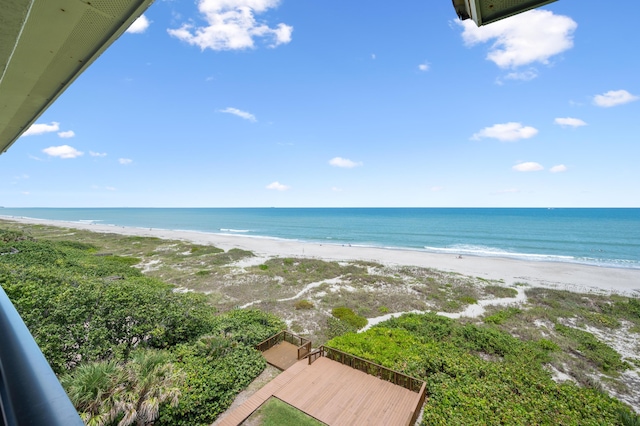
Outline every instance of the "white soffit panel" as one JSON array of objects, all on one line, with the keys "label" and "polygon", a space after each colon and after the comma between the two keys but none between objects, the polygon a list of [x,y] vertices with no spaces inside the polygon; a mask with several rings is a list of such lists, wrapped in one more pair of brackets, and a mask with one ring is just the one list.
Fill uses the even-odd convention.
[{"label": "white soffit panel", "polygon": [[532,9],[557,1],[558,0],[471,0],[471,18],[475,21],[478,26],[486,25],[491,23],[523,12]]},{"label": "white soffit panel", "polygon": [[0,153],[5,152],[19,137],[74,80],[143,13],[154,0],[0,0],[0,109]]}]

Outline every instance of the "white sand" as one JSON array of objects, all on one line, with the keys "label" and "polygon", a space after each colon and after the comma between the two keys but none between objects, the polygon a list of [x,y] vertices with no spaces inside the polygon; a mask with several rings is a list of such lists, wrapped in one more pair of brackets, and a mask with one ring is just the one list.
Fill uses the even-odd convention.
[{"label": "white sand", "polygon": [[640,269],[608,268],[570,263],[526,261],[496,257],[466,256],[460,259],[453,255],[430,253],[419,251],[361,247],[299,242],[295,241],[209,233],[190,231],[177,231],[114,226],[96,224],[20,218],[0,216],[0,218],[22,223],[46,225],[86,230],[102,233],[113,233],[125,235],[157,237],[164,239],[182,240],[205,245],[214,245],[225,250],[236,248],[253,251],[257,256],[310,257],[336,261],[353,260],[375,261],[382,264],[426,267],[494,280],[504,280],[505,285],[511,285],[518,282],[526,283],[534,287],[547,287],[582,292],[614,293],[640,296]]}]

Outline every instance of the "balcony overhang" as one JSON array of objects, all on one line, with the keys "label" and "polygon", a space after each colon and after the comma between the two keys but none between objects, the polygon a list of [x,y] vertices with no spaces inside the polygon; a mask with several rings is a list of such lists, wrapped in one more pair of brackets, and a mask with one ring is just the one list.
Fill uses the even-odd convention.
[{"label": "balcony overhang", "polygon": [[484,25],[533,9],[553,2],[557,0],[453,0],[454,7],[459,18],[463,20],[470,19],[474,21],[478,27]]},{"label": "balcony overhang", "polygon": [[147,8],[154,0],[3,0],[0,16],[0,154],[7,150],[93,61],[97,59]]}]

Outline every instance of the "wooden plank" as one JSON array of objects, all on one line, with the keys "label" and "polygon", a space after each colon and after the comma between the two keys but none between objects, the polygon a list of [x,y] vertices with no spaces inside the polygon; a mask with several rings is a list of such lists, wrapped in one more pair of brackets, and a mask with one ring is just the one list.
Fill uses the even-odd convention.
[{"label": "wooden plank", "polygon": [[288,386],[280,389],[276,396],[312,416],[330,425],[343,425],[366,424],[370,425],[405,424],[409,422],[414,408],[410,405],[419,397],[416,393],[325,358],[320,358],[315,362],[302,374],[292,379]]},{"label": "wooden plank", "polygon": [[285,341],[283,341],[263,352],[263,355],[268,363],[281,370],[286,370],[297,362],[297,346]]},{"label": "wooden plank", "polygon": [[343,426],[366,425],[371,426],[408,425],[420,397],[417,393],[326,358],[322,357],[309,366],[306,359],[298,362],[278,376],[225,418],[219,426],[236,426],[242,422],[272,395],[331,426]]}]

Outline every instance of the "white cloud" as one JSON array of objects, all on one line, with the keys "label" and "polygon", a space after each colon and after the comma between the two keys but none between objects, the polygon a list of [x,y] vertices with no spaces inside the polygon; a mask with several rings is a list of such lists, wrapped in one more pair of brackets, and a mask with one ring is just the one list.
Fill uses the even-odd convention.
[{"label": "white cloud", "polygon": [[220,111],[218,112],[231,114],[253,122],[257,121],[256,117],[252,114],[248,112],[237,109],[237,108],[228,107],[223,110],[218,110]]},{"label": "white cloud", "polygon": [[609,91],[601,95],[596,95],[593,100],[594,104],[601,107],[611,107],[619,105],[624,104],[638,100],[640,97],[632,94],[625,90],[619,90],[615,91]]},{"label": "white cloud", "polygon": [[147,17],[143,14],[134,21],[131,25],[126,31],[128,33],[144,33],[149,26],[150,22]]},{"label": "white cloud", "polygon": [[11,179],[11,184],[17,184],[19,181],[29,179],[29,175],[25,174],[21,174],[23,175],[14,176],[12,180]]},{"label": "white cloud", "polygon": [[93,157],[103,157],[107,156],[107,153],[103,153],[97,152],[89,151],[89,155]]},{"label": "white cloud", "polygon": [[550,57],[561,53],[573,47],[573,34],[578,24],[568,16],[556,15],[551,11],[543,10],[530,10],[530,11],[504,19],[486,26],[478,27],[470,20],[456,21],[463,29],[462,37],[465,44],[469,46],[493,41],[486,58],[501,68],[514,68],[536,62],[547,64]]},{"label": "white cloud", "polygon": [[515,141],[521,139],[527,139],[535,136],[538,132],[538,130],[530,126],[524,126],[520,123],[516,122],[508,122],[510,123],[496,124],[490,127],[487,127],[474,134],[471,138],[473,140],[479,140],[485,138],[493,138],[502,141]]},{"label": "white cloud", "polygon": [[494,192],[494,194],[502,195],[500,194],[506,194],[519,193],[520,191],[519,189],[515,188],[511,188],[507,189],[501,190]]},{"label": "white cloud", "polygon": [[559,164],[561,165],[556,165],[550,168],[549,171],[552,173],[559,173],[567,171],[568,167],[563,164]]},{"label": "white cloud", "polygon": [[355,162],[351,160],[345,158],[339,157],[334,157],[333,159],[329,160],[329,164],[336,167],[347,168],[352,168],[360,166],[364,165],[363,164],[362,162]]},{"label": "white cloud", "polygon": [[425,72],[429,70],[430,69],[430,65],[426,62],[423,63],[418,65],[418,69],[421,71]]},{"label": "white cloud", "polygon": [[126,158],[119,158],[118,160],[119,164],[124,165],[128,165],[132,163],[133,161],[132,159]]},{"label": "white cloud", "polygon": [[58,132],[58,136],[61,138],[71,138],[75,136],[75,132],[71,130],[67,131]]},{"label": "white cloud", "polygon": [[564,127],[572,127],[576,128],[577,127],[586,126],[587,124],[586,122],[580,119],[576,118],[567,117],[565,118],[556,118],[554,121],[555,123]]},{"label": "white cloud", "polygon": [[75,158],[83,155],[84,153],[68,145],[63,145],[59,146],[53,146],[44,149],[41,151],[50,156],[65,159]]},{"label": "white cloud", "polygon": [[290,189],[290,186],[285,185],[280,183],[277,181],[274,182],[266,186],[266,189],[281,191],[285,191]]},{"label": "white cloud", "polygon": [[51,122],[51,124],[33,124],[21,135],[24,136],[38,135],[51,132],[55,132],[59,131],[59,122]]},{"label": "white cloud", "polygon": [[22,194],[25,195],[30,195],[30,192],[28,191],[23,191]]},{"label": "white cloud", "polygon": [[444,188],[440,186],[434,186],[429,189],[433,192],[438,192],[443,190]]},{"label": "white cloud", "polygon": [[331,188],[332,191],[337,192],[341,192],[342,190],[341,188],[337,187],[335,187],[335,186]]},{"label": "white cloud", "polygon": [[103,190],[114,191],[118,190],[116,188],[112,186],[107,186],[103,187],[93,184],[95,185],[91,185],[91,189],[96,190]]},{"label": "white cloud", "polygon": [[262,39],[267,41],[269,47],[273,47],[290,42],[293,27],[280,22],[276,27],[271,27],[265,23],[256,20],[255,15],[267,12],[268,10],[279,6],[280,0],[198,0],[198,9],[208,24],[204,26],[195,26],[191,24],[184,24],[180,28],[167,30],[170,35],[204,50],[208,48],[214,50],[230,50],[254,48],[256,39]]},{"label": "white cloud", "polygon": [[531,172],[544,170],[544,168],[541,164],[534,162],[524,162],[516,165],[511,168],[514,170],[520,172]]},{"label": "white cloud", "polygon": [[524,71],[516,71],[508,73],[498,81],[500,82],[504,79],[505,80],[528,81],[530,81],[538,77],[538,72],[534,67]]}]

